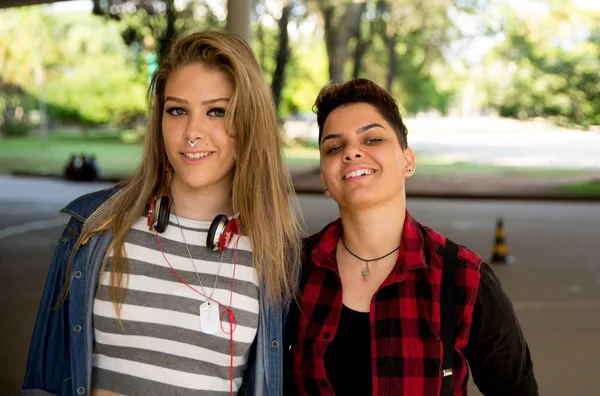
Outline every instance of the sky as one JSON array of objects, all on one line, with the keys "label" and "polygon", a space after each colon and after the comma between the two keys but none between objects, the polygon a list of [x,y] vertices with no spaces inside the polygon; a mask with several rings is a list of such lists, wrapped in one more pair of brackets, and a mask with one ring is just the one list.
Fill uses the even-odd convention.
[{"label": "sky", "polygon": [[586,9],[593,9],[600,10],[600,0],[571,0],[581,8]]}]

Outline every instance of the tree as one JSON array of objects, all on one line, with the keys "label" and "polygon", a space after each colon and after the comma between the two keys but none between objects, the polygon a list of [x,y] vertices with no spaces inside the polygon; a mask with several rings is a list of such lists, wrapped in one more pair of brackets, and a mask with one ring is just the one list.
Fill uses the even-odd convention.
[{"label": "tree", "polygon": [[[402,80],[407,77],[419,80],[419,76],[427,80],[431,78],[431,69],[436,63],[448,61],[444,55],[449,45],[464,37],[457,25],[460,19],[478,12],[482,12],[483,8],[490,1],[466,0],[462,1],[452,0],[438,0],[434,2],[427,0],[378,0],[376,10],[377,17],[373,27],[375,31],[385,44],[388,67],[385,80],[386,90],[393,91],[393,86],[398,77]],[[402,86],[406,87],[408,81],[401,81]]]},{"label": "tree", "polygon": [[[177,8],[175,0],[93,0],[93,14],[122,22],[123,29],[122,34],[125,43],[129,46],[135,46],[140,49],[148,46],[148,37],[152,38],[151,42],[156,43],[156,51],[160,60],[165,56],[172,42],[179,37],[189,32],[209,28],[223,28],[225,21],[218,18],[206,1],[193,1],[185,2],[182,8]],[[204,17],[198,21],[199,15]]]},{"label": "tree", "polygon": [[367,3],[364,2],[358,16],[356,35],[356,40],[354,52],[354,62],[352,78],[359,78],[363,67],[363,61],[365,54],[369,47],[370,39],[373,34],[373,22],[372,18],[364,28],[362,25],[362,20],[366,10],[367,10]]},{"label": "tree", "polygon": [[360,17],[365,9],[364,0],[313,0],[322,17],[325,36],[325,40],[329,62],[329,77],[332,82],[344,82],[344,67],[349,55],[349,44],[350,40],[358,35]]},{"label": "tree", "polygon": [[279,42],[276,57],[276,67],[272,79],[271,85],[276,109],[279,109],[283,87],[285,83],[285,68],[288,62],[290,50],[289,45],[288,25],[293,5],[289,0],[285,0],[284,2],[281,16],[278,22]]},{"label": "tree", "polygon": [[292,45],[289,33],[290,24],[302,22],[307,15],[307,10],[302,0],[282,0],[277,2],[271,1],[257,0],[255,4],[256,21],[254,25],[254,33],[253,46],[258,59],[270,83],[276,108],[281,111],[282,96],[287,82],[287,69],[292,58]]},{"label": "tree", "polygon": [[551,2],[549,12],[542,16],[519,15],[515,10],[508,8],[503,9],[505,39],[487,55],[482,73],[496,72],[496,79],[482,82],[487,96],[486,104],[499,110],[501,115],[520,118],[539,117],[548,117],[563,125],[576,125],[584,127],[600,124],[600,32],[599,23],[600,13],[580,10],[569,3]]},{"label": "tree", "polygon": [[[10,88],[10,98],[0,98],[0,108],[4,107],[3,118],[36,126],[40,124],[40,104],[36,99],[43,87],[49,115],[55,122],[67,122],[81,125],[108,124],[128,125],[135,118],[145,114],[145,79],[136,69],[133,60],[128,56],[130,52],[121,39],[118,24],[86,13],[68,13],[54,14],[42,11],[42,7],[29,7],[20,9],[4,11],[0,16],[0,78],[6,86],[20,89]],[[43,70],[44,81],[42,87],[35,80],[35,57],[40,60],[39,65]],[[18,121],[14,116],[16,109],[21,116]]]}]

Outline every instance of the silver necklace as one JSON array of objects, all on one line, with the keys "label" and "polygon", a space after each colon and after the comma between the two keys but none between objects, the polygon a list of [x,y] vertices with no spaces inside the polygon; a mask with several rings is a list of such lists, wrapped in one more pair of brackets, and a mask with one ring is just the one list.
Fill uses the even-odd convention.
[{"label": "silver necklace", "polygon": [[207,303],[211,299],[216,287],[220,273],[220,271],[223,261],[225,250],[222,252],[219,265],[216,276],[211,293],[208,295],[206,293],[198,272],[188,244],[185,238],[183,230],[176,212],[175,204],[171,194],[170,198],[172,205],[173,209],[173,213],[177,222],[185,246],[189,257],[191,261],[197,278],[203,294],[208,297]]}]

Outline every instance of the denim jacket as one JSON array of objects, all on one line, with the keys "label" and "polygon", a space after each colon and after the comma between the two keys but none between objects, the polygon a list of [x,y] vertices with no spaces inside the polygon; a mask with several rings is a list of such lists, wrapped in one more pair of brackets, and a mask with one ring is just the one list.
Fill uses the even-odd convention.
[{"label": "denim jacket", "polygon": [[[91,386],[92,356],[94,341],[93,318],[93,306],[101,265],[112,238],[110,231],[100,231],[82,245],[76,252],[70,273],[66,274],[69,257],[84,223],[118,190],[113,188],[95,192],[78,198],[66,206],[61,212],[71,216],[54,252],[42,297],[31,341],[23,387],[19,395],[43,396],[58,395],[89,395]],[[260,396],[265,395],[282,395],[283,379],[283,364],[282,341],[285,309],[276,305],[270,305],[261,297],[257,335],[252,347],[240,394]],[[70,277],[70,293],[61,307],[56,308],[66,275]]]}]

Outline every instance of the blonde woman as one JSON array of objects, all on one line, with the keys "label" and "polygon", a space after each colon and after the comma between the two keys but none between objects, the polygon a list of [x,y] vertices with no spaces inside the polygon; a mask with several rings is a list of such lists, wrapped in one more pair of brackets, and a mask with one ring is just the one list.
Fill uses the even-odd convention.
[{"label": "blonde woman", "polygon": [[72,216],[56,248],[34,329],[22,395],[234,395],[281,395],[282,378],[282,309],[293,295],[299,265],[300,235],[289,176],[283,160],[276,115],[268,86],[250,47],[234,34],[203,32],[190,35],[175,43],[155,74],[149,92],[150,118],[141,165],[127,181],[116,187],[80,197],[62,210]]}]

